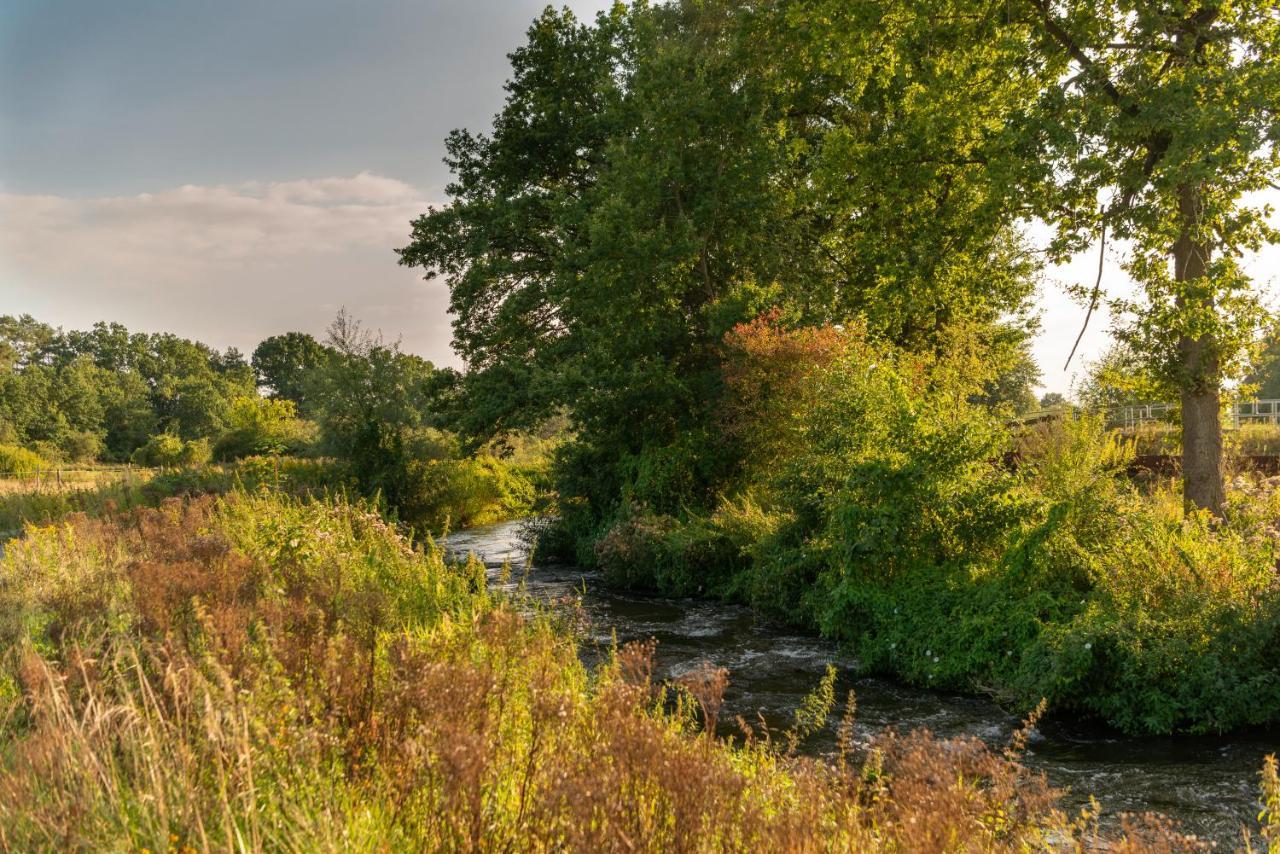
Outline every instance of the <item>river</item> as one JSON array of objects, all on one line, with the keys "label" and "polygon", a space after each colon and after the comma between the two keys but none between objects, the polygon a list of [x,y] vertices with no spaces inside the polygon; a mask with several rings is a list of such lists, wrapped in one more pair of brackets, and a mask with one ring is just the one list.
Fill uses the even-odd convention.
[{"label": "river", "polygon": [[[587,657],[607,648],[615,633],[619,644],[656,637],[658,676],[674,678],[706,661],[729,670],[730,682],[721,719],[732,720],[739,714],[753,721],[758,711],[773,725],[787,722],[801,698],[815,687],[829,662],[839,668],[838,698],[852,686],[857,695],[856,738],[861,741],[887,726],[906,731],[922,727],[944,736],[972,735],[1002,747],[1020,722],[986,698],[938,692],[856,675],[855,662],[832,642],[758,623],[748,608],[715,602],[622,594],[606,588],[594,572],[566,565],[536,565],[525,571],[518,522],[451,533],[444,545],[455,554],[473,553],[486,564],[495,587],[505,560],[515,568],[511,585],[523,579],[529,595],[547,600],[576,595],[589,620]],[[1131,738],[1095,725],[1053,718],[1042,722],[1025,755],[1024,764],[1044,772],[1054,785],[1068,790],[1064,806],[1074,812],[1095,796],[1108,824],[1121,813],[1155,811],[1177,820],[1187,830],[1230,850],[1240,843],[1240,827],[1255,828],[1259,804],[1258,773],[1265,755],[1278,750],[1276,736]],[[817,754],[834,749],[837,710],[826,732],[814,738],[805,748]]]}]

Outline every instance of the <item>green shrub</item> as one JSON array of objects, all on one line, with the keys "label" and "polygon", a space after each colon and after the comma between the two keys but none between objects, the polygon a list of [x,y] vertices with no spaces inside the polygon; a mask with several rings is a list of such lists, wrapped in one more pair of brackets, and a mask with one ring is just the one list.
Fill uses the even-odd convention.
[{"label": "green shrub", "polygon": [[86,431],[68,431],[59,437],[58,444],[60,449],[67,460],[72,462],[81,463],[91,462],[100,458],[104,449],[103,437],[97,433]]},{"label": "green shrub", "polygon": [[692,516],[682,521],[626,505],[595,545],[595,560],[611,584],[636,589],[648,589],[676,595],[738,595],[736,583],[751,564],[759,544],[781,525],[781,518],[763,511],[750,497],[734,502],[726,502],[709,517]]},{"label": "green shrub", "polygon": [[1044,437],[1038,456],[1024,460],[1024,478],[1006,501],[1019,509],[1016,524],[1003,526],[996,550],[969,544],[946,561],[918,560],[881,574],[876,565],[849,566],[849,548],[827,544],[815,549],[823,568],[813,602],[822,630],[847,641],[867,667],[935,687],[993,690],[1018,709],[1031,708],[1043,697],[1053,710],[1093,715],[1129,733],[1212,732],[1276,722],[1280,708],[1280,665],[1272,653],[1280,621],[1280,592],[1274,582],[1278,539],[1261,533],[1261,521],[1247,517],[1219,526],[1200,514],[1183,515],[1179,497],[1172,493],[1141,494],[1119,475],[1131,458],[1132,447],[1107,433],[1097,419],[1066,420]]},{"label": "green shrub", "polygon": [[395,508],[401,520],[421,531],[439,532],[448,527],[458,528],[486,524],[522,515],[531,509],[535,496],[533,484],[521,473],[494,457],[481,456],[477,458],[412,460],[408,465],[405,484]]},{"label": "green shrub", "polygon": [[166,468],[196,465],[203,465],[211,460],[212,454],[209,442],[205,438],[186,441],[172,434],[166,433],[154,436],[144,445],[137,449],[130,460],[137,465]]},{"label": "green shrub", "polygon": [[15,445],[0,445],[0,476],[9,477],[31,477],[41,470],[48,467],[48,463],[37,453]]},{"label": "green shrub", "polygon": [[233,400],[228,412],[226,429],[214,445],[213,456],[220,461],[229,461],[246,457],[299,452],[315,443],[318,434],[315,425],[297,418],[295,405],[291,400],[271,399],[254,396],[244,396]]},{"label": "green shrub", "polygon": [[1135,502],[1124,508],[1108,537],[1092,543],[1092,588],[1070,618],[1047,624],[1026,651],[1012,687],[1025,700],[1038,693],[1062,708],[1075,708],[1094,714],[1129,732],[1160,733],[1179,731],[1214,732],[1275,722],[1280,704],[1280,664],[1273,653],[1280,622],[1280,595],[1275,586],[1276,540],[1249,538],[1198,513],[1181,518],[1160,512],[1151,502]]},{"label": "green shrub", "polygon": [[50,440],[39,440],[29,444],[28,449],[33,452],[47,463],[60,463],[65,461],[65,455],[58,443]]}]

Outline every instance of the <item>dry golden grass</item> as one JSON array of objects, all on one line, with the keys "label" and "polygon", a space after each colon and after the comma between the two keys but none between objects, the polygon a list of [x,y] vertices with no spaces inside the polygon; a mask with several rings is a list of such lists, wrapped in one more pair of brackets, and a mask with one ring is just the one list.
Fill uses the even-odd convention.
[{"label": "dry golden grass", "polygon": [[153,470],[142,467],[101,467],[73,468],[69,467],[41,470],[38,474],[27,477],[14,477],[0,478],[0,495],[29,494],[51,494],[96,489],[115,484],[141,484],[149,480],[154,474]]}]

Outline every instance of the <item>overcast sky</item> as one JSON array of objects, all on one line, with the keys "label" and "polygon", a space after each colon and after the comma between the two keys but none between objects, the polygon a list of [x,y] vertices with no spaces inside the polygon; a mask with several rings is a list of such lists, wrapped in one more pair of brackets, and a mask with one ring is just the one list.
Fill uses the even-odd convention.
[{"label": "overcast sky", "polygon": [[[396,265],[392,248],[406,243],[409,220],[444,197],[443,139],[452,128],[486,129],[502,101],[507,59],[545,0],[31,0],[0,0],[0,313],[29,313],[56,325],[81,329],[102,318],[147,331],[165,330],[248,352],[266,335],[296,329],[320,334],[340,306],[437,363],[457,364],[450,350],[446,287]],[[1092,281],[1096,259],[1084,259],[1052,274],[1042,296],[1044,332],[1035,346],[1048,390],[1066,390],[1069,378],[1060,370],[1083,316],[1052,280]],[[1105,347],[1107,317],[1096,315],[1081,350],[1087,358]],[[568,5],[586,17],[609,5],[609,0],[570,0]],[[1268,280],[1275,274],[1265,262],[1254,270]],[[1121,273],[1110,271],[1107,281],[1123,288]]]}]

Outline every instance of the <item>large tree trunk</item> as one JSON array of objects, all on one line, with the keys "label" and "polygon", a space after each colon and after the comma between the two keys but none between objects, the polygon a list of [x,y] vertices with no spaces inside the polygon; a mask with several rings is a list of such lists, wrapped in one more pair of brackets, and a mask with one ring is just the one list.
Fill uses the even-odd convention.
[{"label": "large tree trunk", "polygon": [[[1184,373],[1181,398],[1183,434],[1183,455],[1182,460],[1184,501],[1188,506],[1207,510],[1221,518],[1225,499],[1223,468],[1223,447],[1220,396],[1220,364],[1215,340],[1209,335],[1194,337],[1184,335],[1179,338],[1178,351]],[[1190,283],[1205,276],[1212,249],[1197,234],[1201,203],[1199,186],[1187,185],[1179,190],[1179,212],[1183,230],[1174,248],[1175,276],[1180,283]],[[1212,300],[1212,292],[1206,287],[1202,295],[1189,297]]]}]

